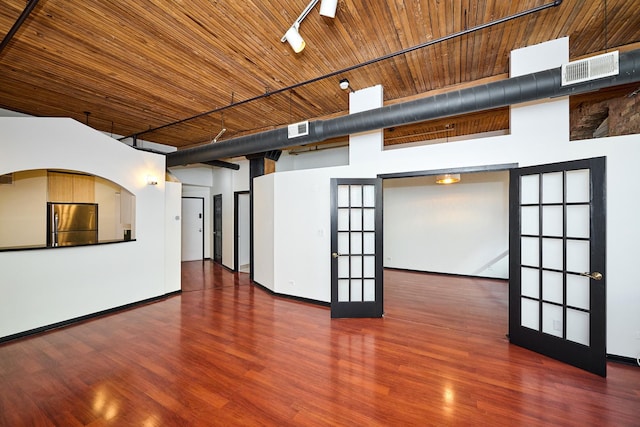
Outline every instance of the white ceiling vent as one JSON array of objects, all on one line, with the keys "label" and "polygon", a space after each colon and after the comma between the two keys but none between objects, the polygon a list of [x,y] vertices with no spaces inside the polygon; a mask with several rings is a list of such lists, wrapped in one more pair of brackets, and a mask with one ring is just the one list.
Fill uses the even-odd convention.
[{"label": "white ceiling vent", "polygon": [[612,52],[568,63],[562,65],[562,86],[573,84],[605,77],[619,74],[619,51]]},{"label": "white ceiling vent", "polygon": [[303,122],[296,123],[288,126],[288,139],[305,136],[309,134],[309,124],[308,120]]}]

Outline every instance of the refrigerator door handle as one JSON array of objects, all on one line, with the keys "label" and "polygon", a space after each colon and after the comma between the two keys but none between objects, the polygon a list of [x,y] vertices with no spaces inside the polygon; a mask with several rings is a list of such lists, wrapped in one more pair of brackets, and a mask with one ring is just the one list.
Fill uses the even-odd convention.
[{"label": "refrigerator door handle", "polygon": [[58,245],[58,236],[59,220],[59,216],[57,212],[54,214],[53,223],[53,246],[57,247]]}]

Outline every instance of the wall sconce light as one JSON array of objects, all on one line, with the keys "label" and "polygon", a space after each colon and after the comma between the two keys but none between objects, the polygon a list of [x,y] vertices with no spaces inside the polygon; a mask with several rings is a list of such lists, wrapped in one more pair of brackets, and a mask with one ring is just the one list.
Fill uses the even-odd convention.
[{"label": "wall sconce light", "polygon": [[460,182],[460,174],[444,174],[442,175],[437,175],[436,178],[436,184],[452,184]]},{"label": "wall sconce light", "polygon": [[147,175],[147,184],[150,185],[157,185],[158,183],[158,178],[152,175]]},{"label": "wall sconce light", "polygon": [[[305,48],[306,44],[304,40],[299,33],[299,28],[301,23],[315,6],[316,6],[319,0],[311,0],[307,6],[281,39],[281,42],[288,41],[295,53],[300,53]],[[337,0],[322,0],[320,8],[320,15],[332,18],[335,17],[337,6]]]}]

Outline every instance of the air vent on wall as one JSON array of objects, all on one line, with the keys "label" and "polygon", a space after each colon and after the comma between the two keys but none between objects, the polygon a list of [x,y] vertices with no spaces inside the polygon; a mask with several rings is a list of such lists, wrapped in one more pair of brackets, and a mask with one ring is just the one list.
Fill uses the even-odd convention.
[{"label": "air vent on wall", "polygon": [[619,74],[619,51],[612,52],[568,63],[562,65],[562,86],[573,84]]},{"label": "air vent on wall", "polygon": [[288,139],[304,136],[309,134],[309,124],[308,120],[303,122],[296,123],[288,126]]},{"label": "air vent on wall", "polygon": [[0,175],[0,185],[5,184],[13,184],[13,173],[9,173],[9,174]]}]

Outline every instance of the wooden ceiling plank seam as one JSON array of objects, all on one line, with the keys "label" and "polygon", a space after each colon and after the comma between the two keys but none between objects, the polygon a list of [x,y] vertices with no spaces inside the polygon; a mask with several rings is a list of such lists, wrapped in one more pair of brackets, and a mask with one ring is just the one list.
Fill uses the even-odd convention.
[{"label": "wooden ceiling plank seam", "polygon": [[[472,44],[470,60],[471,66],[466,80],[469,81],[477,79],[479,68],[473,65],[476,64],[477,59],[481,53],[481,47],[483,39],[481,36],[486,30],[481,30],[478,32],[474,32],[471,36]],[[470,2],[469,3],[473,5],[474,12],[470,21],[472,26],[476,26],[482,23],[487,1]]]},{"label": "wooden ceiling plank seam", "polygon": [[[433,63],[437,64],[438,66],[436,73],[440,78],[444,78],[444,85],[448,85],[448,72],[445,60],[448,56],[445,43],[440,43],[436,45],[434,50],[436,53]],[[436,7],[437,11],[434,15],[438,18],[432,21],[432,31],[434,35],[434,39],[438,39],[446,35],[446,8],[445,4],[436,3]]]}]

